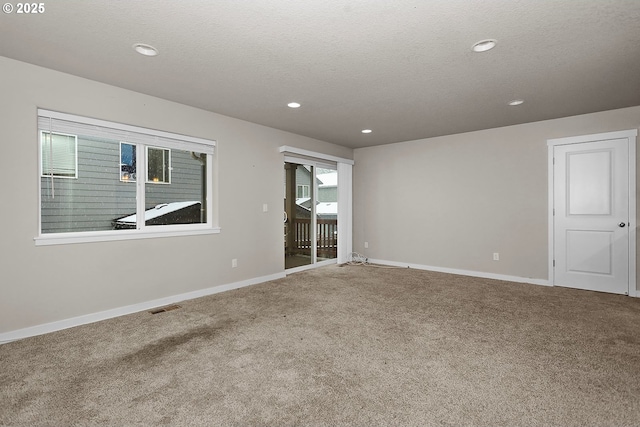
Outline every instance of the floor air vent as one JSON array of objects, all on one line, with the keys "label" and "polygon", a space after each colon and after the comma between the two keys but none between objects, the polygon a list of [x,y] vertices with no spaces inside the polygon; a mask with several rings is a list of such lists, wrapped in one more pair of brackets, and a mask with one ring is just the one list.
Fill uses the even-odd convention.
[{"label": "floor air vent", "polygon": [[173,304],[175,305],[171,305],[154,309],[149,312],[152,314],[157,314],[169,311],[175,310],[181,308],[179,305]]}]

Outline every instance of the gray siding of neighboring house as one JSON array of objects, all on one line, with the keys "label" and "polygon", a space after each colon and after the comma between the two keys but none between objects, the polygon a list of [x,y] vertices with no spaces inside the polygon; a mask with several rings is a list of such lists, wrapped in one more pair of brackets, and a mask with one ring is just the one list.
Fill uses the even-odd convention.
[{"label": "gray siding of neighboring house", "polygon": [[313,190],[311,187],[311,179],[310,172],[302,165],[297,165],[296,172],[296,195],[297,193],[297,186],[304,185],[309,186],[309,198]]},{"label": "gray siding of neighboring house", "polygon": [[317,198],[319,202],[337,202],[337,186],[328,186],[324,187],[319,187],[318,192],[318,198]]},{"label": "gray siding of neighboring house", "polygon": [[298,205],[296,205],[296,218],[306,219],[310,219],[311,215],[310,210]]},{"label": "gray siding of neighboring house", "polygon": [[202,174],[201,163],[197,160],[192,158],[190,152],[175,150],[171,150],[171,165],[173,169],[171,172],[171,184],[147,183],[145,187],[146,197],[146,209],[151,208],[161,203],[166,203],[182,201],[202,201]]},{"label": "gray siding of neighboring house", "polygon": [[[337,186],[319,186],[317,200],[320,202],[337,202]],[[306,185],[310,186],[310,194],[313,190],[311,187],[311,176],[310,171],[303,166],[298,164],[296,171],[296,186],[301,185]],[[318,184],[321,185],[322,183],[318,178]]]},{"label": "gray siding of neighboring house", "polygon": [[[77,156],[78,160],[77,178],[53,178],[53,192],[50,177],[41,177],[41,215],[42,233],[72,232],[109,230],[113,229],[113,220],[136,212],[136,186],[134,182],[120,182],[120,146],[118,141],[78,136]],[[158,204],[180,201],[201,201],[201,166],[199,161],[192,158],[190,152],[171,150],[171,184],[146,183],[146,209],[150,208]],[[145,174],[139,171],[138,178],[145,179]]]}]

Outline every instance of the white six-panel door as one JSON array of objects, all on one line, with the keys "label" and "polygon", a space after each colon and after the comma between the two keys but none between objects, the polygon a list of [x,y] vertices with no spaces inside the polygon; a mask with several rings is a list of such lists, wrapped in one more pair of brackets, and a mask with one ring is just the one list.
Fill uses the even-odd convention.
[{"label": "white six-panel door", "polygon": [[632,253],[631,236],[635,221],[630,215],[636,210],[631,207],[633,197],[631,193],[633,166],[629,160],[631,152],[635,152],[635,136],[632,131],[629,135],[620,132],[587,136],[579,138],[566,138],[549,141],[552,171],[551,224],[551,281],[553,285],[622,294],[635,294],[635,262],[631,259]]}]

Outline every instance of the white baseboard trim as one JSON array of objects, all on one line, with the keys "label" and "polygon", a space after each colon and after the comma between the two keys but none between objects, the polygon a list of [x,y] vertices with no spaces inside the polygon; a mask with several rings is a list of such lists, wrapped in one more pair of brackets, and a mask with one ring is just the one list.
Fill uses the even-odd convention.
[{"label": "white baseboard trim", "polygon": [[257,284],[286,277],[285,272],[274,274],[218,286],[153,300],[117,308],[99,312],[48,323],[25,328],[0,334],[0,345],[10,342],[33,336],[40,335],[82,325],[151,309],[175,303]]},{"label": "white baseboard trim", "polygon": [[460,275],[499,280],[512,282],[523,283],[546,286],[551,286],[547,280],[543,279],[526,278],[517,276],[504,275],[492,273],[455,269],[438,267],[425,265],[392,261],[375,259],[368,259],[369,263],[409,268],[439,272]]}]

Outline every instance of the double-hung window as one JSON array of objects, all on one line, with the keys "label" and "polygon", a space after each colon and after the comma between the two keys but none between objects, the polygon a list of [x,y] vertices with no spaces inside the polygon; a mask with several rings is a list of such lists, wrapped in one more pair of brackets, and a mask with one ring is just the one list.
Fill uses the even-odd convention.
[{"label": "double-hung window", "polygon": [[218,232],[213,211],[213,161],[215,141],[39,109],[38,119],[40,183],[39,188],[39,233],[36,244],[51,244]]},{"label": "double-hung window", "polygon": [[[170,167],[171,149],[152,147],[146,147],[147,182],[171,184],[170,177],[171,165]],[[136,159],[137,155],[136,145],[124,142],[120,142],[120,180],[124,182],[135,182],[137,177]]]},{"label": "double-hung window", "polygon": [[137,177],[136,168],[136,145],[124,142],[120,142],[120,180],[124,182],[135,182]]},{"label": "double-hung window", "polygon": [[170,150],[168,149],[152,147],[146,147],[147,153],[147,182],[162,183],[170,184],[170,173],[171,169],[170,164]]},{"label": "double-hung window", "polygon": [[41,175],[48,175],[58,177],[77,178],[77,136],[71,135],[41,131],[40,133],[41,147]]},{"label": "double-hung window", "polygon": [[306,185],[302,184],[304,185],[297,185],[297,198],[309,198],[310,196],[310,185]]}]

